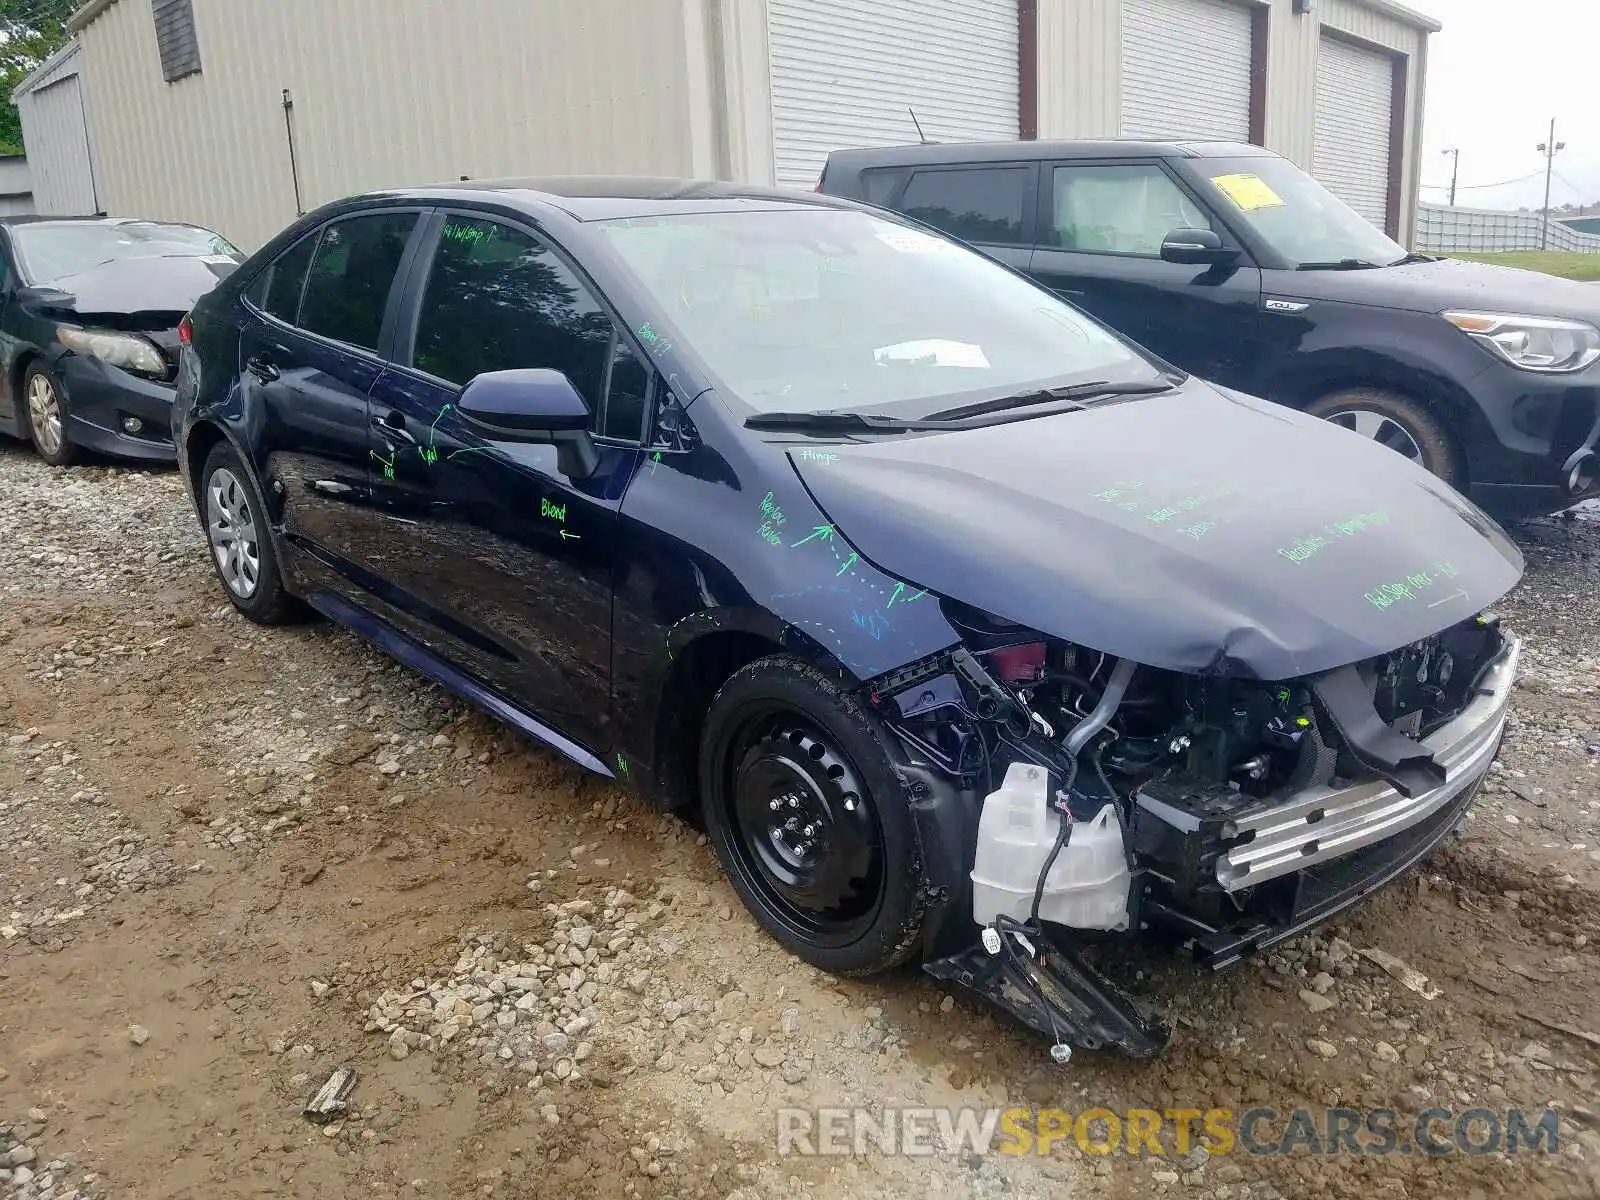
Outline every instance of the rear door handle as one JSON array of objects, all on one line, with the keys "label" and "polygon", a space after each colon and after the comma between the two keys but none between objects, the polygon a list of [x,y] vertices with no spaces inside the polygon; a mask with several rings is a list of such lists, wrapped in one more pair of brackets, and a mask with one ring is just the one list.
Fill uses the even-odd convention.
[{"label": "rear door handle", "polygon": [[374,429],[386,438],[409,445],[417,445],[417,439],[407,430],[404,415],[397,410],[389,410],[381,414],[373,415],[372,422]]},{"label": "rear door handle", "polygon": [[246,369],[263,383],[270,383],[280,378],[280,370],[271,359],[262,354],[256,354],[246,360]]}]

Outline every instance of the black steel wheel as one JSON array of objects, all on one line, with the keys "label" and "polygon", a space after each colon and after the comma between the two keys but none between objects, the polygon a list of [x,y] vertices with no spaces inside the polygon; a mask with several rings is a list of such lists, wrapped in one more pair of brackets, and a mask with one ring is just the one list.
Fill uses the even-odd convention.
[{"label": "black steel wheel", "polygon": [[707,716],[701,754],[702,800],[708,834],[739,896],[768,932],[801,957],[825,969],[848,974],[874,973],[905,961],[916,949],[924,914],[915,831],[900,778],[894,772],[878,726],[856,702],[824,674],[796,659],[781,656],[761,660],[737,671],[716,695]]}]

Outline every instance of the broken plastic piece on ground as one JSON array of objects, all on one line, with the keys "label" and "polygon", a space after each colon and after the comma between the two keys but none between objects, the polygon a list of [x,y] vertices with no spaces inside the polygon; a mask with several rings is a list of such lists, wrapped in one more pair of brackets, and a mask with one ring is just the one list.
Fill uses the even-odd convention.
[{"label": "broken plastic piece on ground", "polygon": [[949,957],[925,963],[923,969],[937,979],[962,986],[1052,1040],[1051,1058],[1063,1063],[1056,1050],[1061,1045],[1091,1050],[1114,1047],[1136,1059],[1151,1059],[1164,1048],[1170,1037],[1170,1028],[1158,1018],[1146,1016],[1131,998],[1074,954],[1058,945],[1047,933],[1036,934],[1039,953],[1028,956],[986,953],[984,947],[975,946]]},{"label": "broken plastic piece on ground", "polygon": [[349,1109],[349,1097],[357,1081],[357,1075],[353,1068],[347,1065],[339,1065],[331,1074],[327,1080],[307,1104],[302,1114],[316,1123],[326,1123]]},{"label": "broken plastic piece on ground", "polygon": [[1428,978],[1397,957],[1377,948],[1363,948],[1357,953],[1381,968],[1407,988],[1419,994],[1426,1000],[1433,1000],[1442,994],[1441,989],[1430,987]]}]

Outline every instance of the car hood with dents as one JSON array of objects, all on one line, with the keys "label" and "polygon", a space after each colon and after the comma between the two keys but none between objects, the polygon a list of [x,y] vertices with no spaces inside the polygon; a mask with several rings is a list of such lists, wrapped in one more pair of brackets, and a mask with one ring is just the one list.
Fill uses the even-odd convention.
[{"label": "car hood with dents", "polygon": [[1383,268],[1343,271],[1276,272],[1267,285],[1272,294],[1429,313],[1453,310],[1489,312],[1577,319],[1600,325],[1600,287],[1524,269],[1459,260],[1443,259]]},{"label": "car hood with dents", "polygon": [[226,256],[213,257],[183,256],[175,257],[144,257],[119,260],[23,290],[23,301],[37,311],[66,315],[100,315],[179,314],[172,318],[173,324],[201,298],[239,266]]},{"label": "car hood with dents", "polygon": [[1269,680],[1307,675],[1388,652],[1470,618],[1503,596],[1522,575],[1522,555],[1492,520],[1441,481],[1377,443],[1287,409],[1193,381],[1172,393],[967,430],[789,450],[795,468],[839,535],[884,572],[1046,634],[1151,666],[1190,672],[1215,671]]}]

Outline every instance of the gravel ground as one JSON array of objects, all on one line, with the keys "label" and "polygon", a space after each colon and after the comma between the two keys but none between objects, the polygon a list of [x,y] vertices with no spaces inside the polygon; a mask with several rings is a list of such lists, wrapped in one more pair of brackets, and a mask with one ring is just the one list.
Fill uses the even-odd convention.
[{"label": "gravel ground", "polygon": [[[99,467],[57,471],[7,445],[0,457],[0,1178],[17,1198],[302,1196],[891,1197],[1200,1196],[1223,1200],[1324,1196],[1593,1196],[1600,1193],[1600,970],[1593,941],[1600,894],[1599,520],[1548,520],[1517,529],[1531,569],[1502,611],[1527,641],[1517,709],[1499,765],[1463,833],[1420,870],[1338,923],[1234,971],[1207,978],[1166,957],[1136,963],[1135,986],[1173,1014],[1178,1036],[1162,1060],[1142,1066],[1088,1053],[1056,1068],[1037,1042],[913,975],[845,983],[796,963],[754,928],[695,830],[533,747],[329,625],[258,631],[222,601],[176,475]],[[776,1110],[836,1104],[1203,1108],[1555,1106],[1562,1114],[1559,1152],[1463,1158],[1205,1155],[1085,1156],[1067,1138],[1050,1155],[805,1158],[776,1153]],[[300,1109],[339,1063],[360,1074],[347,1110],[317,1125]]]}]

